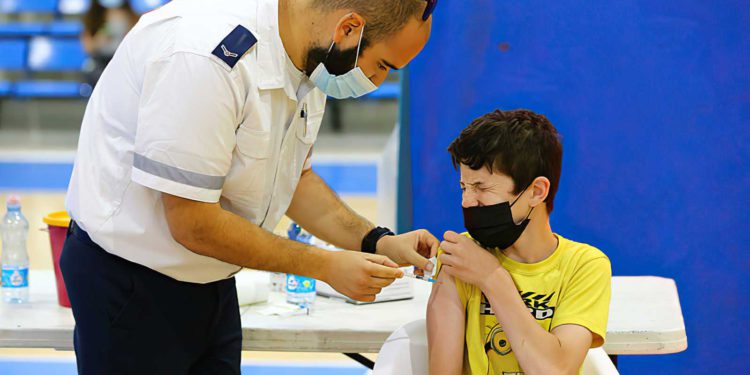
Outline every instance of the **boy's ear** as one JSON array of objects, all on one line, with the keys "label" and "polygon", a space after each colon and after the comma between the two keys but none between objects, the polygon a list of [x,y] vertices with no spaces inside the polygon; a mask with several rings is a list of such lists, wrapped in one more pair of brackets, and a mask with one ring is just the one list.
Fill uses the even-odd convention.
[{"label": "boy's ear", "polygon": [[541,176],[534,179],[530,188],[532,195],[530,199],[529,204],[533,207],[543,203],[546,199],[549,193],[551,183],[548,178]]}]

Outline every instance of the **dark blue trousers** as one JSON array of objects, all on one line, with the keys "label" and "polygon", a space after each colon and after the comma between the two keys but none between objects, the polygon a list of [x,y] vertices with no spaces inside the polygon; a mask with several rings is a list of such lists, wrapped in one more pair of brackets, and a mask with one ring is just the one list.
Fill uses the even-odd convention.
[{"label": "dark blue trousers", "polygon": [[74,344],[79,375],[97,374],[240,374],[240,360],[242,336],[235,282],[234,278],[206,284],[180,282],[150,269],[106,252],[92,241],[87,234],[72,222],[61,257],[60,265],[72,306],[75,322]]}]

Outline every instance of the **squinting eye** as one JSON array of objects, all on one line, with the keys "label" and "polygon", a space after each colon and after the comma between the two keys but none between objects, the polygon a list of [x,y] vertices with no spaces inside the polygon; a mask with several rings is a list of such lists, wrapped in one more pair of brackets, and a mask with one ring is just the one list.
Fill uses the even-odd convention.
[{"label": "squinting eye", "polygon": [[386,71],[387,70],[385,66],[379,63],[378,64],[378,68],[384,71]]}]

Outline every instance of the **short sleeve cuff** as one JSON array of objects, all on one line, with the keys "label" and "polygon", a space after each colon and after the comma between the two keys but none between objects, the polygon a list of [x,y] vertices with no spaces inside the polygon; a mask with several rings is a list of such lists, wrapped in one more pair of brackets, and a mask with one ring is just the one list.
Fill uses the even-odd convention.
[{"label": "short sleeve cuff", "polygon": [[141,185],[158,191],[187,199],[209,203],[215,203],[219,201],[222,190],[190,185],[186,183],[174,181],[166,176],[163,177],[140,169],[135,166],[132,169],[131,180]]},{"label": "short sleeve cuff", "polygon": [[550,327],[550,331],[559,326],[568,324],[577,325],[583,327],[587,329],[595,335],[599,336],[598,340],[596,339],[592,341],[592,347],[597,347],[602,346],[606,338],[606,329],[600,325],[585,319],[575,318],[563,318],[561,319],[554,319]]}]

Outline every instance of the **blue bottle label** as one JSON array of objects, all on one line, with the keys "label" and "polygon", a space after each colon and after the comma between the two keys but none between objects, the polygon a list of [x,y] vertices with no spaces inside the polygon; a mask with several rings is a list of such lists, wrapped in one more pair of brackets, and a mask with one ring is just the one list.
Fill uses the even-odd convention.
[{"label": "blue bottle label", "polygon": [[28,287],[28,268],[10,267],[2,266],[2,288],[19,288]]},{"label": "blue bottle label", "polygon": [[286,291],[294,293],[314,293],[316,290],[316,279],[306,277],[289,274],[287,276]]}]

